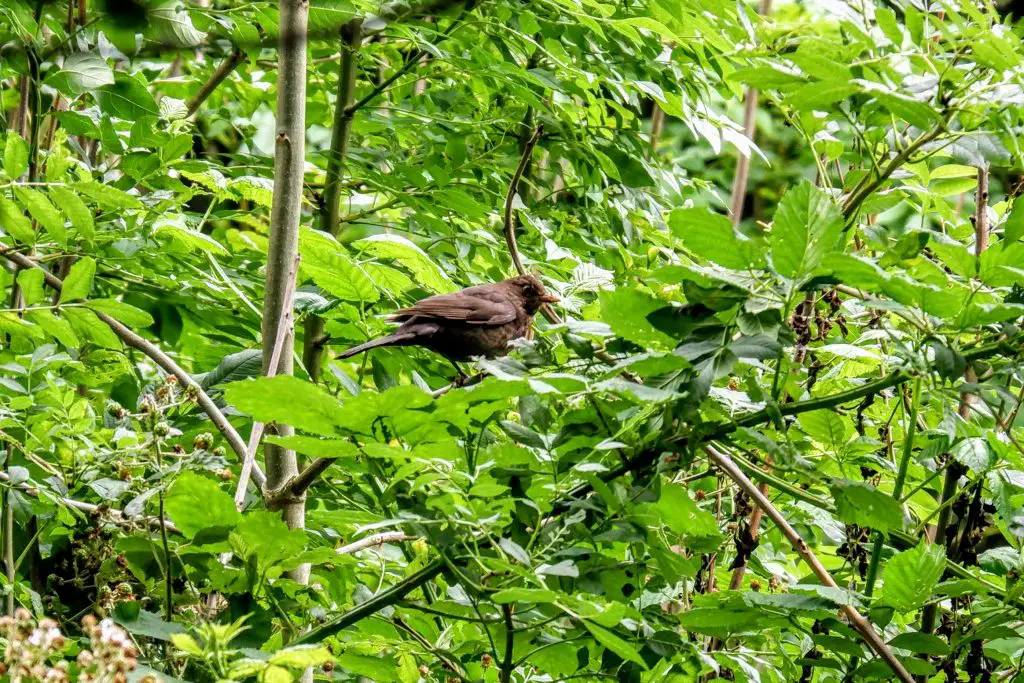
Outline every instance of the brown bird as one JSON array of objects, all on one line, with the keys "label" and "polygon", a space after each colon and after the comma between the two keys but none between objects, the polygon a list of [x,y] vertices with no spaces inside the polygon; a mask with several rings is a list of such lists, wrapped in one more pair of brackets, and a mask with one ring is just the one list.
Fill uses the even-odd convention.
[{"label": "brown bird", "polygon": [[476,356],[495,357],[507,355],[509,348],[509,341],[526,336],[535,314],[544,303],[555,302],[558,298],[548,293],[538,278],[531,275],[522,275],[496,283],[470,287],[454,293],[428,297],[391,315],[391,320],[402,323],[394,332],[351,348],[340,354],[339,358],[347,358],[373,348],[385,346],[420,346],[430,349],[453,362],[464,361]]}]

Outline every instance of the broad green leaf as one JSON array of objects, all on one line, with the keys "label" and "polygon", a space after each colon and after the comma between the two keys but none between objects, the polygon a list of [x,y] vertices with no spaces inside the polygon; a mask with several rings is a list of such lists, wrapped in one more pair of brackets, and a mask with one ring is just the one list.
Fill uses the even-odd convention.
[{"label": "broad green leaf", "polygon": [[60,295],[59,301],[61,304],[87,298],[92,287],[96,269],[96,261],[90,257],[83,257],[73,264],[67,276],[64,280]]},{"label": "broad green leaf", "polygon": [[657,346],[664,348],[673,348],[678,342],[651,324],[647,316],[665,307],[665,302],[660,301],[641,291],[625,287],[621,287],[611,291],[602,291],[599,296],[603,321],[608,324],[616,335],[644,347]]},{"label": "broad green leaf", "polygon": [[167,493],[165,505],[168,516],[181,531],[186,538],[192,539],[202,530],[218,527],[234,527],[241,519],[230,494],[211,479],[187,470],[177,477]]},{"label": "broad green leaf", "polygon": [[187,226],[183,218],[179,217],[166,217],[157,223],[156,230],[157,234],[168,237],[189,251],[208,252],[217,255],[225,255],[229,252],[212,237],[204,233],[194,230]]},{"label": "broad green leaf", "polygon": [[945,552],[941,545],[923,542],[914,548],[896,554],[886,563],[883,574],[882,603],[901,612],[907,612],[916,609],[929,599],[945,567]]},{"label": "broad green leaf", "polygon": [[377,301],[380,295],[373,281],[361,267],[349,258],[344,252],[344,248],[332,237],[326,233],[307,229],[300,230],[299,247],[302,258],[300,262],[300,277],[311,279],[328,294],[342,300],[371,303]]},{"label": "broad green leaf", "polygon": [[45,83],[58,90],[64,95],[74,98],[81,94],[93,92],[105,86],[113,86],[115,82],[114,72],[103,57],[93,52],[80,52],[67,55],[60,69],[46,78]]},{"label": "broad green leaf", "polygon": [[122,348],[121,341],[107,325],[93,312],[84,308],[76,307],[67,307],[62,309],[62,314],[67,320],[78,337],[104,348],[118,350]]},{"label": "broad green leaf", "polygon": [[419,285],[433,292],[449,292],[456,289],[455,285],[440,267],[421,249],[406,238],[392,234],[380,234],[356,241],[353,246],[382,259],[392,259],[410,271]]},{"label": "broad green leaf", "polygon": [[814,271],[825,255],[840,248],[843,235],[843,219],[838,207],[830,196],[806,180],[789,190],[779,203],[770,239],[772,263],[777,273],[791,280],[800,281]]},{"label": "broad green leaf", "polygon": [[34,309],[26,312],[26,319],[37,325],[47,334],[56,340],[66,348],[76,348],[80,347],[80,342],[72,326],[68,320],[56,316],[52,311],[45,309]]},{"label": "broad green leaf", "polygon": [[836,516],[843,522],[874,529],[883,532],[900,529],[903,525],[903,512],[899,504],[890,496],[863,482],[836,481],[831,488],[837,509]]},{"label": "broad green leaf", "polygon": [[132,328],[145,328],[153,325],[154,321],[152,316],[147,312],[129,304],[113,299],[91,299],[85,303],[90,309],[104,313]]},{"label": "broad green leaf", "polygon": [[101,111],[109,116],[129,121],[134,121],[145,116],[159,116],[159,108],[153,96],[146,87],[135,77],[123,72],[119,71],[114,74],[114,82],[98,89],[96,95]]},{"label": "broad green leaf", "polygon": [[338,424],[342,423],[344,413],[341,404],[332,396],[311,383],[289,376],[276,377],[234,382],[224,387],[224,398],[237,409],[263,422],[275,422],[289,425],[301,430],[322,435],[334,435]]},{"label": "broad green leaf", "polygon": [[165,620],[159,615],[141,609],[138,602],[121,602],[116,604],[113,617],[114,621],[132,634],[169,642],[174,635],[184,633],[185,629],[179,624]]},{"label": "broad green leaf", "polygon": [[296,558],[305,548],[305,533],[301,530],[290,530],[281,518],[279,513],[263,510],[254,510],[246,513],[236,525],[234,531],[230,533],[229,541],[234,551],[241,557],[246,558],[255,557],[262,572]]},{"label": "broad green leaf", "polygon": [[137,209],[142,208],[142,203],[138,198],[112,186],[94,182],[74,183],[70,189],[87,197],[98,203],[104,209],[110,210],[129,209]]},{"label": "broad green leaf", "polygon": [[268,435],[263,438],[265,442],[277,445],[297,452],[310,457],[319,458],[352,458],[359,454],[359,448],[353,441],[337,439],[323,439],[315,437],[299,435],[284,436]]},{"label": "broad green leaf", "polygon": [[958,461],[975,472],[983,472],[996,464],[997,458],[987,440],[982,437],[969,437],[962,440],[952,448],[952,455]]},{"label": "broad green leaf", "polygon": [[1024,201],[1019,198],[1014,201],[1011,211],[1004,224],[1004,240],[1009,243],[1013,243],[1019,241],[1024,235]]},{"label": "broad green leaf", "polygon": [[614,632],[584,618],[581,622],[600,644],[612,651],[622,659],[636,664],[644,670],[649,668],[636,649],[632,644],[616,635]]},{"label": "broad green leaf", "polygon": [[21,287],[23,299],[26,306],[33,306],[44,300],[45,296],[44,287],[44,274],[42,270],[37,268],[32,268],[20,271],[17,276],[17,283]]},{"label": "broad green leaf", "polygon": [[553,591],[544,589],[518,588],[511,588],[496,592],[490,597],[493,601],[499,604],[515,603],[519,602],[526,603],[552,603],[557,600],[558,594]]},{"label": "broad green leaf", "polygon": [[29,153],[27,143],[14,131],[8,131],[5,142],[3,161],[4,170],[8,177],[15,180],[20,178],[28,169],[29,162],[28,155]]},{"label": "broad green leaf", "polygon": [[950,646],[943,640],[934,634],[917,632],[906,632],[898,635],[888,642],[889,646],[906,650],[917,653],[939,656],[946,656],[950,651]]},{"label": "broad green leaf", "polygon": [[15,187],[15,195],[19,203],[27,209],[29,213],[47,232],[55,240],[63,244],[67,236],[63,218],[47,197],[46,195],[36,189],[24,187]]},{"label": "broad green leaf", "polygon": [[275,665],[294,668],[303,668],[322,665],[335,659],[327,647],[315,645],[297,645],[280,650],[273,654],[269,661]]},{"label": "broad green leaf", "polygon": [[93,239],[95,235],[95,226],[92,212],[77,194],[64,187],[55,186],[49,189],[49,193],[55,204],[61,208],[70,221],[73,227],[78,231],[79,237],[89,240]]},{"label": "broad green leaf", "polygon": [[30,245],[36,243],[36,234],[32,227],[30,219],[26,217],[20,207],[11,200],[0,197],[0,226],[6,234],[12,237],[19,242]]},{"label": "broad green leaf", "polygon": [[676,209],[669,216],[668,223],[674,233],[689,250],[695,254],[727,268],[736,269],[744,269],[755,266],[762,260],[758,247],[753,241],[737,235],[728,218],[705,209]]}]

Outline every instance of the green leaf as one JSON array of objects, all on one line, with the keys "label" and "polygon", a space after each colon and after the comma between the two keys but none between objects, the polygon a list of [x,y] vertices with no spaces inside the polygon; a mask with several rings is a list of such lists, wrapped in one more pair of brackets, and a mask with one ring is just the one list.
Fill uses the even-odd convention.
[{"label": "green leaf", "polygon": [[650,323],[647,316],[665,307],[665,302],[658,300],[644,292],[626,287],[621,287],[611,291],[602,291],[599,295],[601,306],[601,319],[610,326],[613,332],[624,339],[645,347],[654,346],[671,349],[677,345],[676,341]]},{"label": "green leaf", "polygon": [[275,665],[294,668],[303,668],[321,665],[334,660],[333,654],[326,647],[317,645],[297,645],[280,650],[272,655],[269,661]]},{"label": "green leaf", "polygon": [[189,251],[207,252],[218,255],[227,255],[228,251],[211,236],[188,227],[182,216],[166,216],[156,226],[156,234],[168,237]]},{"label": "green leaf", "polygon": [[96,202],[103,208],[109,210],[132,209],[142,209],[142,203],[138,198],[112,186],[94,182],[73,183],[71,190],[84,195]]},{"label": "green leaf", "polygon": [[328,436],[336,434],[336,425],[341,424],[344,417],[342,406],[335,398],[315,385],[291,376],[277,376],[231,383],[224,388],[225,399],[237,409],[263,422],[276,422],[289,425],[304,431]]},{"label": "green leaf", "polygon": [[4,170],[8,177],[14,180],[19,179],[28,169],[28,147],[25,141],[15,131],[8,131],[5,143],[3,161]]},{"label": "green leaf", "polygon": [[356,444],[348,440],[336,439],[323,439],[316,437],[297,435],[286,436],[268,435],[263,439],[267,443],[274,444],[310,457],[319,458],[353,458],[359,454],[359,449]]},{"label": "green leaf", "polygon": [[50,202],[46,195],[32,188],[16,187],[14,191],[17,199],[28,211],[33,218],[41,225],[53,239],[61,243],[65,243],[66,235],[64,220],[57,210]]},{"label": "green leaf", "polygon": [[84,308],[74,307],[67,307],[62,310],[63,316],[68,320],[76,334],[80,337],[103,348],[118,350],[122,348],[121,341],[105,323],[99,319],[95,313]]},{"label": "green leaf", "polygon": [[957,443],[952,450],[952,455],[956,460],[975,472],[983,472],[997,463],[997,457],[984,437],[968,437]]},{"label": "green leaf", "polygon": [[129,304],[113,299],[92,299],[86,302],[86,306],[90,309],[104,313],[132,328],[146,328],[154,324],[154,318],[147,312]]},{"label": "green leaf", "polygon": [[791,280],[800,281],[812,273],[826,254],[838,248],[843,237],[843,220],[839,208],[828,194],[807,181],[803,181],[784,195],[775,216],[774,226],[770,237],[772,264],[779,274]]},{"label": "green leaf", "polygon": [[290,530],[281,518],[279,513],[263,510],[259,510],[246,513],[230,535],[229,540],[232,548],[242,558],[255,558],[263,572],[272,567],[280,566],[298,557],[305,548],[305,533],[301,530]]},{"label": "green leaf", "polygon": [[355,242],[354,246],[363,250],[379,258],[392,259],[410,271],[419,285],[433,292],[450,292],[456,289],[455,285],[439,266],[421,249],[406,238],[392,234],[378,234]]},{"label": "green leaf", "polygon": [[735,269],[745,269],[755,266],[761,259],[758,247],[753,241],[737,235],[729,219],[706,209],[676,209],[669,215],[668,224],[674,233],[690,251],[726,268]]},{"label": "green leaf", "polygon": [[493,594],[490,598],[496,603],[501,604],[518,603],[516,602],[529,603],[552,603],[557,600],[558,594],[553,591],[544,589],[516,588],[512,588],[499,591]]},{"label": "green leaf", "polygon": [[300,231],[299,246],[302,259],[300,263],[300,277],[311,279],[327,293],[339,299],[350,301],[371,303],[377,301],[380,295],[374,283],[364,270],[346,255],[342,246],[327,233],[306,229]]},{"label": "green leaf", "polygon": [[45,309],[34,309],[26,312],[25,318],[40,327],[47,334],[67,348],[78,348],[81,344],[71,324],[66,319],[55,316],[52,311]]},{"label": "green leaf", "polygon": [[112,69],[101,55],[90,52],[72,53],[66,57],[60,70],[48,76],[45,80],[45,84],[54,88],[73,99],[79,95],[92,92],[105,86],[113,86],[115,82],[115,77]]},{"label": "green leaf", "polygon": [[882,590],[881,599],[884,604],[901,612],[908,612],[918,608],[929,599],[945,568],[945,552],[941,545],[923,542],[914,548],[898,553],[886,563],[883,575],[884,582]]},{"label": "green leaf", "polygon": [[114,621],[134,635],[170,642],[174,635],[185,633],[185,629],[179,624],[164,620],[161,616],[141,609],[138,602],[120,602],[116,604],[113,617]]},{"label": "green leaf", "polygon": [[177,478],[168,491],[165,503],[166,513],[186,538],[192,539],[202,530],[217,527],[234,527],[241,519],[231,496],[213,481],[194,472],[186,471]]},{"label": "green leaf", "polygon": [[596,624],[584,618],[581,622],[599,643],[610,650],[622,659],[637,664],[645,671],[649,668],[633,645],[620,637],[610,630]]},{"label": "green leaf", "polygon": [[36,234],[31,225],[31,221],[15,203],[9,199],[0,197],[0,227],[9,235],[19,242],[30,245],[36,243]]},{"label": "green leaf", "polygon": [[96,261],[90,257],[83,257],[73,264],[67,276],[64,280],[59,299],[60,304],[87,298],[92,286],[96,270]]},{"label": "green leaf", "polygon": [[946,656],[950,651],[950,647],[943,639],[930,633],[912,632],[898,634],[887,644],[891,647],[898,648],[917,653],[938,656]]},{"label": "green leaf", "polygon": [[61,208],[70,221],[73,227],[77,230],[80,237],[91,241],[95,235],[95,229],[93,215],[91,211],[77,194],[64,187],[55,186],[49,189],[49,193],[55,204]]},{"label": "green leaf", "polygon": [[195,377],[205,391],[218,385],[260,376],[262,372],[262,349],[247,349],[242,351],[225,356],[214,370]]},{"label": "green leaf", "polygon": [[903,512],[898,502],[888,495],[865,483],[839,480],[830,487],[838,510],[836,516],[843,522],[873,529],[883,532],[900,529],[903,525]]},{"label": "green leaf", "polygon": [[26,306],[33,306],[40,302],[45,298],[44,285],[44,274],[42,270],[37,268],[32,268],[18,272],[17,281],[22,290],[22,295]]},{"label": "green leaf", "polygon": [[1024,199],[1018,198],[1014,200],[1012,208],[1005,222],[1004,229],[1004,240],[1008,243],[1014,243],[1024,237]]},{"label": "green leaf", "polygon": [[114,82],[98,89],[96,96],[101,111],[109,116],[129,121],[134,121],[145,116],[159,116],[160,112],[157,103],[147,88],[134,77],[124,72],[119,71],[114,74]]}]

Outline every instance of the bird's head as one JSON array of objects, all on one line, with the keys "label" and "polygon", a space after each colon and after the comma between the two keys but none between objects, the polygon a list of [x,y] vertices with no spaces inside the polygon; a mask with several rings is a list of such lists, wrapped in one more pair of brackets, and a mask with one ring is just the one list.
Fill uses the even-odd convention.
[{"label": "bird's head", "polygon": [[522,275],[506,281],[515,295],[521,299],[525,309],[529,315],[533,315],[545,303],[551,303],[559,301],[558,297],[548,293],[539,279],[532,275]]}]

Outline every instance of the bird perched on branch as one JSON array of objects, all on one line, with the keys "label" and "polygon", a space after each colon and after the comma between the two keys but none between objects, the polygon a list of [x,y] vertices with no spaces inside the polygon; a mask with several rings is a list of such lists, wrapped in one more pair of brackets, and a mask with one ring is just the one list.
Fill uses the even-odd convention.
[{"label": "bird perched on branch", "polygon": [[464,361],[476,356],[495,357],[507,355],[510,341],[527,335],[534,316],[544,303],[556,302],[558,298],[548,293],[538,278],[532,275],[522,275],[496,283],[471,287],[449,294],[431,296],[393,314],[391,320],[402,324],[389,335],[372,340],[344,351],[338,357],[347,358],[376,347],[389,346],[423,346],[443,356],[452,362]]}]

